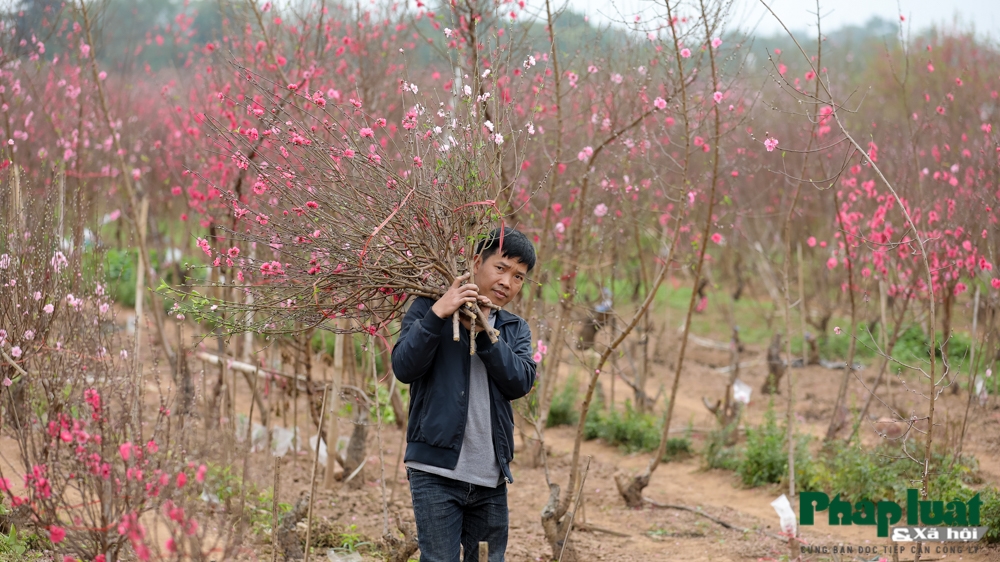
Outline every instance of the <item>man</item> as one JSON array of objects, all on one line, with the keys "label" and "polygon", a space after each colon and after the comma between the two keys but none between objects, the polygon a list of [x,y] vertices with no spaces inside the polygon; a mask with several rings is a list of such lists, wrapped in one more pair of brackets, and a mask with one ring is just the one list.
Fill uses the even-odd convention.
[{"label": "man", "polygon": [[[393,371],[400,382],[410,384],[410,400],[405,459],[417,526],[421,562],[458,562],[460,546],[464,547],[465,561],[479,561],[478,543],[485,540],[489,545],[489,562],[503,562],[508,533],[507,485],[513,480],[508,466],[513,457],[513,414],[510,401],[526,395],[534,385],[535,375],[530,329],[524,320],[509,312],[491,308],[488,304],[504,307],[516,296],[535,263],[534,246],[521,232],[506,227],[501,245],[499,228],[478,244],[472,263],[472,284],[469,274],[460,275],[437,302],[425,297],[416,298],[403,318],[400,336],[392,352]],[[499,331],[499,341],[493,345],[484,330],[476,335],[476,355],[470,355],[470,321],[463,319],[458,343],[453,340],[452,314],[467,303],[480,304],[492,327]]]}]

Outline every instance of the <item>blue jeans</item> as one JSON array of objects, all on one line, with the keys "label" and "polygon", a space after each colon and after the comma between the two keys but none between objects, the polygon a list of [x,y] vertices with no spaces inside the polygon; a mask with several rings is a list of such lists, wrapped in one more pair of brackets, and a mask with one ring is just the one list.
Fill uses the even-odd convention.
[{"label": "blue jeans", "polygon": [[508,538],[508,513],[506,484],[491,488],[467,483],[413,469],[407,468],[421,556],[419,562],[460,562],[460,544],[464,549],[464,562],[488,562],[479,560],[479,541],[486,541],[489,546],[489,562],[503,562]]}]

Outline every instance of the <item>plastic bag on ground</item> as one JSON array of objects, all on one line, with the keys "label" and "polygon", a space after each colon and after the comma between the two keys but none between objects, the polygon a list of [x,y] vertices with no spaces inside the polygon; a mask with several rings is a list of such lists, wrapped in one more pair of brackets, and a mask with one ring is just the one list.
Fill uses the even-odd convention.
[{"label": "plastic bag on ground", "polygon": [[789,501],[785,494],[783,494],[770,504],[775,510],[779,516],[782,532],[789,535],[794,536],[796,531],[796,518]]},{"label": "plastic bag on ground", "polygon": [[[320,464],[325,467],[328,461],[328,450],[325,440],[319,440],[319,434],[312,436],[309,440],[309,446],[312,451],[316,451],[316,449],[318,439],[320,444],[319,461]],[[340,436],[337,441],[337,445],[336,449],[338,452],[346,450],[350,440],[349,436]]]},{"label": "plastic bag on ground", "polygon": [[[251,452],[255,452],[264,449],[267,441],[267,429],[264,425],[254,422],[251,435]],[[247,417],[241,414],[237,416],[236,433],[236,438],[237,442],[242,443],[246,441],[247,425]]]},{"label": "plastic bag on ground", "polygon": [[332,562],[363,562],[361,555],[357,552],[339,552],[333,549],[329,549],[327,552],[327,558]]},{"label": "plastic bag on ground", "polygon": [[320,440],[319,436],[318,434],[309,438],[309,446],[312,451],[316,451],[317,445],[317,440],[319,443],[319,457],[318,461],[324,468],[327,464],[328,455],[325,440]]},{"label": "plastic bag on ground", "polygon": [[749,403],[753,388],[738,379],[734,383],[732,389],[734,400],[745,405]]},{"label": "plastic bag on ground", "polygon": [[273,437],[271,447],[273,456],[283,457],[291,450],[296,453],[300,448],[296,435],[296,431],[284,428],[279,426],[275,426],[272,431]]}]

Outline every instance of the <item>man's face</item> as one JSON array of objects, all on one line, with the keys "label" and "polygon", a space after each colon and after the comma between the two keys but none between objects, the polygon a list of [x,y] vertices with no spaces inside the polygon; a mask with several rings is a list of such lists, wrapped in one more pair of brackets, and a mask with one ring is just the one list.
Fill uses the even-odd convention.
[{"label": "man's face", "polygon": [[473,263],[473,272],[475,276],[475,282],[479,288],[479,294],[488,297],[494,304],[502,307],[509,303],[520,290],[527,275],[527,266],[518,259],[502,256],[496,251],[483,262],[481,255],[475,255]]}]

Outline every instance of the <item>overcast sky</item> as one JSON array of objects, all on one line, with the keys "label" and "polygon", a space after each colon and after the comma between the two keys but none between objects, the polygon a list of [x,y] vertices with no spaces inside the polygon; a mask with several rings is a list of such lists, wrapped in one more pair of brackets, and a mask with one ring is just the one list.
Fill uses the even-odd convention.
[{"label": "overcast sky", "polygon": [[[894,0],[822,0],[821,6],[824,28],[831,29],[850,24],[863,24],[874,15],[895,20],[902,13],[915,31],[936,24],[952,24],[957,19],[965,30],[974,24],[977,34],[997,40],[1000,36],[1000,0]],[[630,16],[641,11],[644,6],[649,6],[652,0],[568,0],[573,8],[599,21],[619,18],[618,14]],[[768,35],[781,29],[772,16],[761,5],[759,0],[735,0],[729,27],[756,28],[759,33]],[[815,0],[768,0],[774,10],[792,30],[806,30],[815,24]],[[533,0],[531,4],[537,4],[539,0]]]}]

